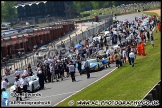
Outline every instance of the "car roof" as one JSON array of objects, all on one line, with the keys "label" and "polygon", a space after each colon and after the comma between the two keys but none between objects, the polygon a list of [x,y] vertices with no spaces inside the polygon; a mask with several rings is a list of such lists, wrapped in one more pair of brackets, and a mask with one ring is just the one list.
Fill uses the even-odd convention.
[{"label": "car roof", "polygon": [[87,59],[90,60],[98,60],[96,59]]}]

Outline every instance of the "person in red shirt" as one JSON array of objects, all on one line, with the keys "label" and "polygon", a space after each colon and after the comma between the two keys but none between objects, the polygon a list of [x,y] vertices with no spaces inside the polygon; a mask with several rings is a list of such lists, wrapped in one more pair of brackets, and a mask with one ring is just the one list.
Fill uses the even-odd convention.
[{"label": "person in red shirt", "polygon": [[89,47],[89,43],[87,39],[85,42],[85,46],[88,47]]},{"label": "person in red shirt", "polygon": [[144,42],[144,33],[141,33],[142,42]]}]

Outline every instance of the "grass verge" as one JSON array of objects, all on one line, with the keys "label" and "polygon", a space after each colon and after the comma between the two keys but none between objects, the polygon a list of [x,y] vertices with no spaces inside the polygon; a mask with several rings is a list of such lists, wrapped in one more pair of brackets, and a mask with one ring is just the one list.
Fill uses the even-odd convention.
[{"label": "grass verge", "polygon": [[[100,100],[98,101],[105,100],[129,100],[127,101],[134,100],[141,100],[145,95],[156,83],[160,81],[160,39],[160,32],[156,33],[156,32],[157,26],[154,31],[155,45],[154,49],[151,45],[151,42],[147,42],[146,48],[145,46],[147,56],[137,56],[135,63],[135,67],[131,67],[127,62],[122,68],[117,69],[113,72],[99,81],[84,89],[80,92],[79,92],[62,102],[57,105],[58,106],[69,106],[68,102],[72,100],[74,101],[74,105],[72,106],[77,106],[76,102],[80,100]],[[151,15],[156,13],[146,13],[150,15]]]},{"label": "grass verge", "polygon": [[9,88],[15,84],[10,84],[6,87]]}]

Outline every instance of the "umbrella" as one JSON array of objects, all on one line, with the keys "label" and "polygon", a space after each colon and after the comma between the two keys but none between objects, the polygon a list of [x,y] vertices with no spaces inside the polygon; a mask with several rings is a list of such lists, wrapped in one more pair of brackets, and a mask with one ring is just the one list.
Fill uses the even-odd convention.
[{"label": "umbrella", "polygon": [[82,47],[82,45],[80,44],[78,44],[74,47],[77,49]]}]

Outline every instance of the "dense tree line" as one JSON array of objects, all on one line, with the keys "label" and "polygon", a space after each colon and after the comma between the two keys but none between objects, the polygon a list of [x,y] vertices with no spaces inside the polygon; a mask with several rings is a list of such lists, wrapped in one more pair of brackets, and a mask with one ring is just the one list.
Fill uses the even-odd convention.
[{"label": "dense tree line", "polygon": [[15,18],[17,18],[17,9],[13,7],[16,5],[16,1],[3,1],[5,2],[1,2],[1,10],[2,8],[1,13],[1,21],[4,22],[14,22]]},{"label": "dense tree line", "polygon": [[[106,8],[114,6],[117,6],[123,4],[129,4],[134,3],[145,2],[147,1],[73,1],[73,3],[74,7],[77,12],[81,12],[90,10],[95,9]],[[1,21],[4,22],[14,22],[15,20],[16,17],[17,19],[17,9],[13,7],[16,5],[16,1],[5,1],[2,3],[1,1]]]},{"label": "dense tree line", "polygon": [[84,1],[74,1],[73,4],[76,11],[79,12],[87,11],[93,9],[107,8],[113,6],[118,6],[122,4],[127,4],[136,3],[143,2],[143,3],[146,1],[88,1],[90,2]]}]

